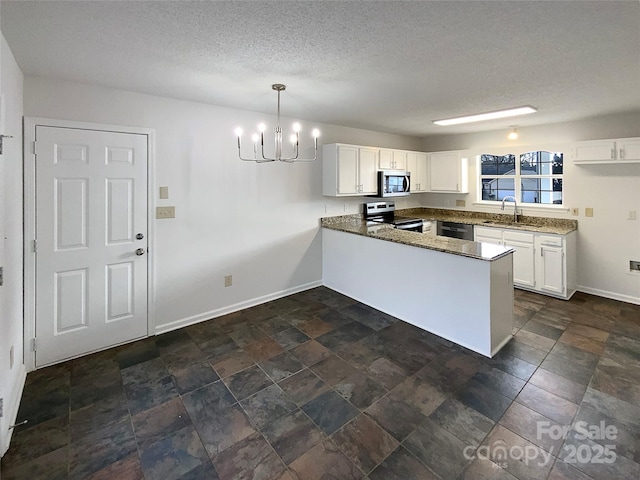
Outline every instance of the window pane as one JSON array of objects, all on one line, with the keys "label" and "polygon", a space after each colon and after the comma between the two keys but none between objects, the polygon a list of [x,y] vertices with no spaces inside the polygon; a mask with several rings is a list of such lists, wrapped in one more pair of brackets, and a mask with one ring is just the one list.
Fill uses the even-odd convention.
[{"label": "window pane", "polygon": [[515,155],[511,154],[502,156],[486,154],[481,154],[481,175],[515,175]]},{"label": "window pane", "polygon": [[482,178],[482,200],[488,200],[501,201],[505,195],[515,195],[515,178],[502,178]]},{"label": "window pane", "polygon": [[544,178],[523,178],[521,182],[521,202],[526,203],[551,204],[562,204],[562,179]]},{"label": "window pane", "polygon": [[540,175],[563,174],[563,153],[557,152],[538,151],[536,152],[530,152],[520,155],[520,163],[521,175]]}]

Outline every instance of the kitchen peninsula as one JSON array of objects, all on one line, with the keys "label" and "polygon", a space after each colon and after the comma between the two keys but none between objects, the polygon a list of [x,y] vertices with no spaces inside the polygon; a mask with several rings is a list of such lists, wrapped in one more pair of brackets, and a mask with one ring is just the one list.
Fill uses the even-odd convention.
[{"label": "kitchen peninsula", "polygon": [[368,227],[359,214],[346,216],[323,218],[321,222],[323,239],[323,281],[326,286],[432,333],[489,357],[493,356],[511,339],[513,323],[513,290],[512,249],[494,244],[467,241],[395,229],[387,225]]}]

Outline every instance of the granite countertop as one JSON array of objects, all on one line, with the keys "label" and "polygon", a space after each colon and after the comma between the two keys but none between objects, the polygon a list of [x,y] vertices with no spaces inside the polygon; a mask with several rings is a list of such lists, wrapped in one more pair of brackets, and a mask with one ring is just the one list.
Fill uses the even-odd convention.
[{"label": "granite countertop", "polygon": [[386,224],[367,226],[360,214],[335,217],[326,217],[321,219],[321,227],[326,228],[402,244],[464,256],[476,259],[489,261],[498,259],[513,252],[511,248],[489,243],[469,241],[396,229]]},{"label": "granite countertop", "polygon": [[465,211],[428,208],[411,208],[409,209],[396,210],[396,214],[407,217],[416,217],[425,220],[435,220],[456,222],[481,226],[514,229],[535,232],[565,235],[578,229],[578,220],[573,220],[543,217],[536,217],[519,215],[517,224],[513,222],[513,215]]}]

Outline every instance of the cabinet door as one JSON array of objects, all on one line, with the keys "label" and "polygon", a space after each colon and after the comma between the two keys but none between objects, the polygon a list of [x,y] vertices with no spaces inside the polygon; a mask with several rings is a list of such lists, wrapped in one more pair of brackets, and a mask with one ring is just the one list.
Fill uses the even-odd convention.
[{"label": "cabinet door", "polygon": [[358,148],[349,146],[338,146],[338,169],[337,173],[338,183],[337,194],[357,194],[359,191],[358,168]]},{"label": "cabinet door", "polygon": [[405,151],[393,151],[392,154],[393,162],[392,160],[393,169],[407,171],[407,156]]},{"label": "cabinet door", "polygon": [[640,138],[632,138],[628,139],[621,139],[616,142],[618,159],[622,162],[627,161],[633,161],[637,162],[640,161]]},{"label": "cabinet door", "polygon": [[540,248],[541,256],[540,283],[539,288],[542,290],[564,295],[564,267],[563,248],[561,247],[541,244]]},{"label": "cabinet door", "polygon": [[599,140],[597,141],[593,141],[579,142],[573,145],[572,150],[572,158],[574,163],[604,161],[613,161],[616,157],[616,153],[615,142],[612,140]]},{"label": "cabinet door", "polygon": [[391,150],[379,149],[379,165],[380,169],[393,169],[393,151]]},{"label": "cabinet door", "polygon": [[429,168],[428,173],[430,181],[430,190],[436,192],[456,192],[460,191],[461,183],[461,164],[459,152],[442,152],[429,155]]},{"label": "cabinet door", "polygon": [[528,243],[505,239],[504,243],[506,247],[512,248],[514,249],[513,258],[513,278],[514,284],[525,286],[534,287],[535,283],[535,250],[533,242]]},{"label": "cabinet door", "polygon": [[360,148],[359,151],[359,169],[358,174],[360,187],[360,193],[365,194],[377,194],[377,166],[378,152],[376,149]]},{"label": "cabinet door", "polygon": [[428,186],[427,175],[427,156],[425,153],[415,152],[407,152],[407,166],[406,170],[411,173],[411,192],[414,193],[423,192],[427,191]]}]

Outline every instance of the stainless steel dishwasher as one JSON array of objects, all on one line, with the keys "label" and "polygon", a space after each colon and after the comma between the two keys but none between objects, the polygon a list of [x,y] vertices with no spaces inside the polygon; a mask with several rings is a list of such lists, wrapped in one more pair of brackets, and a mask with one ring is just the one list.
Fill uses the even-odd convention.
[{"label": "stainless steel dishwasher", "polygon": [[473,241],[474,237],[473,225],[461,223],[454,222],[438,221],[437,235]]}]

